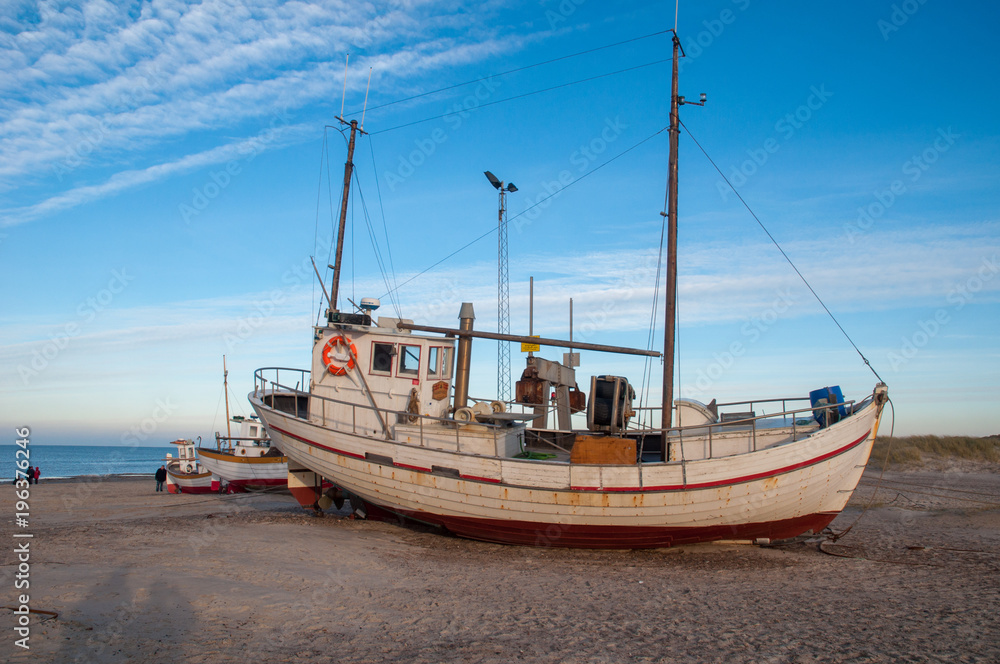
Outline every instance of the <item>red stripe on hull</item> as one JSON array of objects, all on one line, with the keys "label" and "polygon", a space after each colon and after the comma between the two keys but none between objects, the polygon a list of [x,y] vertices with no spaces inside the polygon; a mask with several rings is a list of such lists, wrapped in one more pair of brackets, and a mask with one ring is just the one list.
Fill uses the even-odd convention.
[{"label": "red stripe on hull", "polygon": [[353,453],[324,445],[297,435],[275,426],[272,426],[273,429],[284,435],[300,441],[309,445],[340,455],[362,460],[366,458],[364,455]]},{"label": "red stripe on hull", "polygon": [[264,487],[283,486],[287,485],[287,478],[277,479],[256,479],[246,479],[230,480],[228,481],[230,486],[237,486],[241,487],[245,486],[250,487]]},{"label": "red stripe on hull", "polygon": [[431,473],[432,469],[395,462],[394,466],[404,469],[427,473]]},{"label": "red stripe on hull", "polygon": [[814,514],[777,521],[726,526],[679,527],[639,526],[607,526],[560,524],[542,524],[534,522],[496,520],[433,514],[417,511],[391,510],[366,503],[371,519],[396,521],[382,516],[387,512],[394,513],[425,523],[442,527],[456,535],[471,539],[503,544],[579,548],[622,549],[661,548],[679,545],[730,539],[751,540],[759,538],[774,540],[788,539],[808,532],[819,533],[838,515],[833,513]]},{"label": "red stripe on hull", "polygon": [[[641,487],[596,487],[570,486],[569,491],[590,492],[622,492],[641,493],[686,491],[713,488],[741,484],[784,474],[826,461],[847,452],[865,442],[871,434],[871,430],[856,440],[834,451],[791,465],[759,473],[709,482],[673,485],[660,485]],[[306,444],[332,453],[357,459],[372,461],[364,456],[348,452],[327,446],[277,427],[271,426],[274,430]],[[465,480],[504,485],[503,480],[461,474],[461,478]],[[432,472],[431,470],[393,462],[392,466],[419,472]],[[544,490],[565,491],[565,489],[544,489],[538,488]]]},{"label": "red stripe on hull", "polygon": [[501,484],[502,482],[500,479],[483,477],[471,475],[464,474],[460,474],[460,477],[464,480],[497,484]]}]

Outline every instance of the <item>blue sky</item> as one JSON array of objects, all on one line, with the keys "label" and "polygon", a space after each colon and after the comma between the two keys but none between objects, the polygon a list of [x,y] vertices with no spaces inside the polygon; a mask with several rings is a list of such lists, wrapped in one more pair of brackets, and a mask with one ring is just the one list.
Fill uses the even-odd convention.
[{"label": "blue sky", "polygon": [[[348,233],[342,295],[381,297],[382,312],[436,325],[456,325],[460,302],[474,302],[479,330],[496,327],[496,194],[481,173],[488,169],[520,189],[509,197],[511,330],[527,333],[528,278],[535,277],[535,334],[567,336],[570,298],[574,299],[574,339],[641,347],[648,342],[666,176],[667,120],[672,3],[566,1],[473,3],[6,2],[0,12],[0,237],[3,306],[0,312],[0,425],[32,427],[34,443],[162,444],[175,437],[209,436],[222,427],[221,356],[227,355],[236,413],[245,413],[255,367],[308,367],[312,325],[321,299],[308,256],[326,265],[346,146],[334,119],[341,111],[347,53],[346,113],[359,121],[372,71]],[[680,228],[680,395],[707,401],[804,395],[818,387],[839,383],[849,399],[869,394],[876,379],[692,140],[696,138],[788,253],[891,389],[899,433],[1000,434],[996,405],[1000,378],[1000,225],[995,28],[1000,12],[992,3],[938,1],[809,3],[718,0],[681,6],[678,28],[687,56],[682,62],[681,93],[708,104],[682,108]],[[611,372],[643,383],[642,360],[585,353],[578,379]],[[495,344],[476,342],[472,393],[488,397],[495,391]],[[657,313],[654,347],[662,347],[662,314]],[[426,273],[429,267],[484,234],[483,238]],[[515,380],[524,360],[513,348]],[[657,378],[646,402],[658,400]]]}]

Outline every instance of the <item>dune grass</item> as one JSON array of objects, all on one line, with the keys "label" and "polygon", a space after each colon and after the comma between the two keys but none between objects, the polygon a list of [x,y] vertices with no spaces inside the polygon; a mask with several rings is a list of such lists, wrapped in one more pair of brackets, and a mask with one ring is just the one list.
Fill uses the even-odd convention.
[{"label": "dune grass", "polygon": [[977,462],[1000,463],[1000,435],[985,437],[919,435],[915,436],[888,438],[890,437],[877,437],[871,456],[870,463],[874,468],[881,468],[888,452],[888,467],[897,466],[922,466],[927,461],[933,459],[956,459]]}]

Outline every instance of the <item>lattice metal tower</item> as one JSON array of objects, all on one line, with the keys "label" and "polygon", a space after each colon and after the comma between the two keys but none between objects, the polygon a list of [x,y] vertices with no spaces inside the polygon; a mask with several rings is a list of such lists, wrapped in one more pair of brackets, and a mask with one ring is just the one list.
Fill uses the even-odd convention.
[{"label": "lattice metal tower", "polygon": [[[488,170],[484,174],[499,193],[498,230],[498,334],[510,334],[508,253],[507,219],[506,208],[506,194],[517,191],[517,187],[510,182],[506,185]],[[497,383],[497,399],[501,401],[511,401],[510,345],[508,341],[498,340]]]}]

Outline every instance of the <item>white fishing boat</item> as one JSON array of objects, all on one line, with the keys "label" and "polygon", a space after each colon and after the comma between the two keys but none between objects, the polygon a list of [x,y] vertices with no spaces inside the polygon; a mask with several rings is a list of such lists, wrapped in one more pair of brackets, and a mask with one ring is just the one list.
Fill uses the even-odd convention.
[{"label": "white fishing boat", "polygon": [[216,445],[214,449],[203,446],[197,448],[198,457],[202,466],[212,474],[212,490],[228,492],[283,488],[287,486],[288,460],[280,451],[272,447],[263,426],[256,417],[246,418],[235,416],[230,420],[241,427],[237,436],[216,434]]},{"label": "white fishing boat", "polygon": [[177,446],[177,458],[168,452],[165,465],[167,473],[167,488],[170,493],[207,493],[212,491],[212,474],[200,465],[197,457],[195,441],[190,439],[179,439],[169,443]]},{"label": "white fishing boat", "polygon": [[[310,369],[267,368],[257,370],[250,400],[274,442],[289,458],[289,488],[303,506],[318,508],[337,498],[348,497],[358,514],[381,518],[407,518],[441,527],[460,536],[501,543],[604,548],[644,548],[723,539],[771,541],[823,530],[844,509],[867,463],[888,392],[883,382],[858,400],[846,401],[836,388],[823,388],[808,396],[720,404],[673,398],[674,298],[676,291],[676,165],[678,122],[677,68],[679,43],[675,33],[669,169],[667,315],[665,328],[663,398],[658,425],[639,426],[633,412],[633,388],[623,376],[591,377],[585,429],[572,429],[571,413],[580,408],[574,367],[532,355],[518,388],[520,413],[505,403],[470,400],[468,391],[473,338],[529,342],[540,346],[659,356],[659,352],[475,331],[473,304],[462,304],[458,329],[431,327],[396,318],[371,319],[378,302],[364,299],[357,314],[337,309],[344,221],[357,123],[337,118],[351,129],[333,281],[326,320],[316,326]],[[555,428],[542,416],[549,392],[555,392]],[[324,478],[336,488],[323,490]]]},{"label": "white fishing boat", "polygon": [[[248,418],[240,416],[230,417],[228,397],[228,372],[225,368],[224,358],[224,389],[226,405],[227,426],[226,435],[216,432],[216,445],[214,449],[203,446],[197,447],[197,454],[202,466],[211,473],[211,487],[212,491],[237,492],[268,489],[279,489],[287,487],[288,466],[287,459],[277,448],[272,447],[265,429],[255,415]],[[233,435],[232,424],[239,426],[238,436]]]}]

